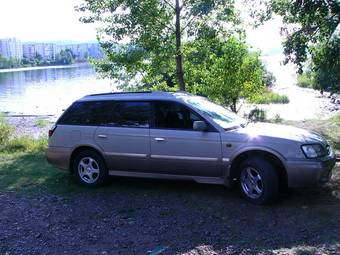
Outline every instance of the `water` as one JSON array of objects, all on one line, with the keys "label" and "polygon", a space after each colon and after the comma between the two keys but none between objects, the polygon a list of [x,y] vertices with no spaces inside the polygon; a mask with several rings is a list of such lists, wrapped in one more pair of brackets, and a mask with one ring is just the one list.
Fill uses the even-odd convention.
[{"label": "water", "polygon": [[44,115],[47,114],[58,115],[75,100],[88,94],[108,92],[115,90],[114,85],[108,80],[98,78],[93,68],[87,65],[83,66],[53,67],[45,69],[31,69],[25,70],[0,72],[0,112],[8,112],[12,114]]}]

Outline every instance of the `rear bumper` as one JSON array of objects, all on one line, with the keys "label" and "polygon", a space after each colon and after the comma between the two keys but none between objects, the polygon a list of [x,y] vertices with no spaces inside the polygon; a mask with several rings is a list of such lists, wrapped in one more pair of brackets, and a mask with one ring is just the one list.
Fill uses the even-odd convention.
[{"label": "rear bumper", "polygon": [[287,161],[286,163],[286,167],[288,179],[288,187],[309,187],[318,186],[322,185],[326,183],[330,180],[332,174],[332,170],[336,162],[336,158],[333,152],[328,156],[319,160],[306,160],[308,159],[303,160]]},{"label": "rear bumper", "polygon": [[64,170],[68,170],[70,161],[71,150],[70,148],[58,147],[49,147],[45,150],[45,154],[48,162],[52,165]]}]

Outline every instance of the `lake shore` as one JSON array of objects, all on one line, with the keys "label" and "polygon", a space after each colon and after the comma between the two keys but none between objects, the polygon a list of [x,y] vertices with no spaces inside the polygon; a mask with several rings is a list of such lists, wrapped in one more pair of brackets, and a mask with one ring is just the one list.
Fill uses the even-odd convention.
[{"label": "lake shore", "polygon": [[33,136],[34,138],[38,138],[41,136],[47,136],[48,132],[48,131],[53,124],[57,121],[58,116],[54,115],[5,115],[4,117],[7,122],[14,127],[14,136]]},{"label": "lake shore", "polygon": [[88,63],[75,63],[77,64],[67,65],[58,65],[44,66],[26,67],[16,68],[0,69],[0,73],[18,72],[23,71],[41,70],[48,69],[56,69],[71,68],[75,68],[85,66],[90,66],[90,64]]}]

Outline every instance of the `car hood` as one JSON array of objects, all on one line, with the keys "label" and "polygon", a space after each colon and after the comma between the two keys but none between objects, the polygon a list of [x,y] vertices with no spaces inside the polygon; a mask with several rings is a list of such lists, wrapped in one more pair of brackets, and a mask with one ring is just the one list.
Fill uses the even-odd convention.
[{"label": "car hood", "polygon": [[267,123],[250,123],[244,128],[239,130],[239,132],[247,134],[249,138],[264,137],[268,139],[272,138],[273,139],[282,139],[304,143],[321,143],[325,144],[326,142],[324,138],[320,134],[303,129],[290,126],[282,125]]}]

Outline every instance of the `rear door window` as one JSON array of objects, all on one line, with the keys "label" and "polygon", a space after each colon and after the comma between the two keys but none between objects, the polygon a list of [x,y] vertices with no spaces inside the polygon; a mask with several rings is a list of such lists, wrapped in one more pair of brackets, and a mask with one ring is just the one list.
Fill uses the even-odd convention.
[{"label": "rear door window", "polygon": [[91,125],[100,126],[123,127],[133,127],[148,128],[149,126],[151,111],[151,107],[149,102],[127,101],[90,101],[86,102],[76,102],[65,112],[58,122],[58,124],[69,125]]},{"label": "rear door window", "polygon": [[126,102],[122,101],[120,102],[111,102],[110,109],[107,110],[105,116],[106,114],[105,120],[106,120],[104,125],[108,126],[119,127],[130,127],[149,128],[150,119],[151,111],[150,102],[134,102],[130,101]]}]

